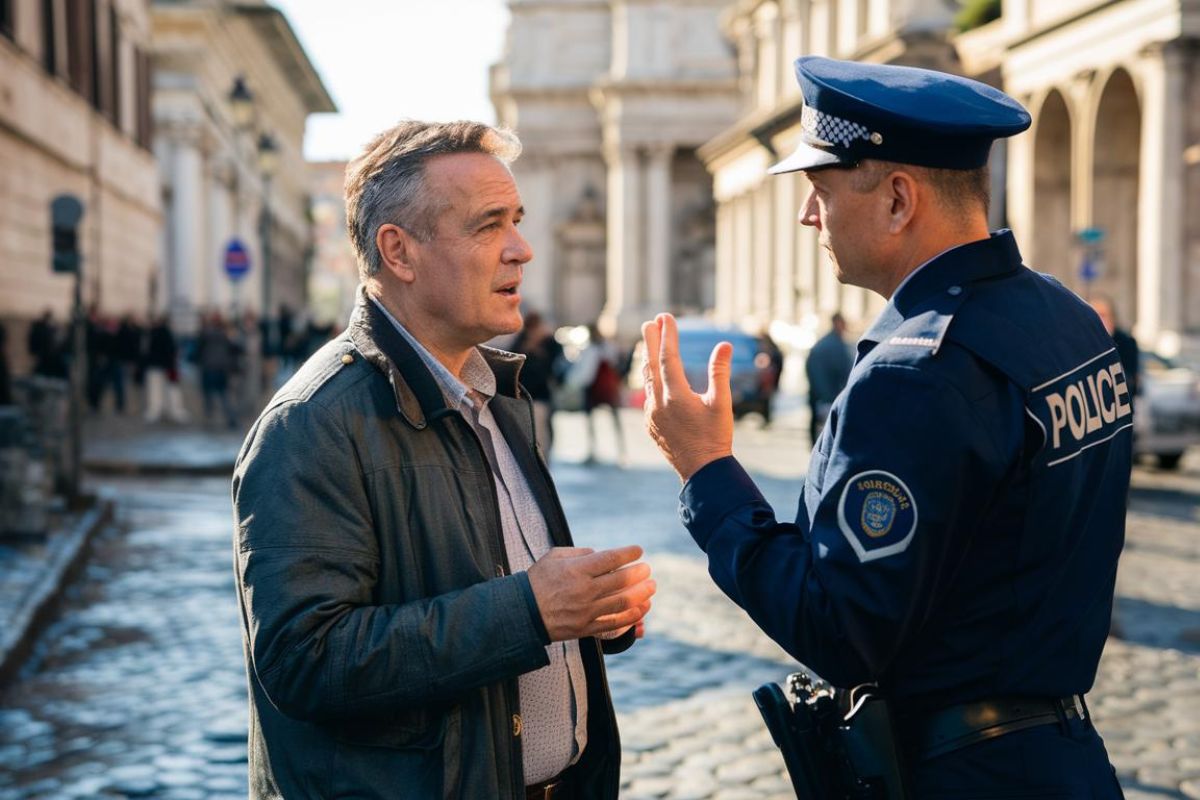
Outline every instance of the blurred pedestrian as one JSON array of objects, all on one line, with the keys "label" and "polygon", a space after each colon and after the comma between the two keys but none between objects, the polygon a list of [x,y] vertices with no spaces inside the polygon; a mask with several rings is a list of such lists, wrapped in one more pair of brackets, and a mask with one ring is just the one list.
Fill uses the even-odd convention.
[{"label": "blurred pedestrian", "polygon": [[811,443],[815,446],[835,400],[847,383],[853,362],[849,343],[845,339],[847,327],[842,313],[838,312],[831,316],[831,329],[815,343],[806,360],[805,369],[808,382],[808,401],[810,412],[809,430]]},{"label": "blurred pedestrian", "polygon": [[114,335],[113,345],[114,351],[114,368],[119,374],[118,379],[123,388],[133,386],[141,386],[143,382],[142,357],[144,330],[133,314],[127,313],[121,316]]},{"label": "blurred pedestrian", "polygon": [[619,412],[621,401],[621,372],[619,368],[624,362],[622,355],[613,343],[605,338],[594,323],[588,326],[588,342],[571,368],[568,381],[575,385],[583,387],[583,409],[587,417],[588,451],[584,464],[596,464],[597,444],[594,413],[599,407],[607,408],[612,418],[618,459],[618,463],[625,464],[626,454]]},{"label": "blurred pedestrian", "polygon": [[33,375],[60,379],[67,379],[67,369],[64,349],[66,332],[60,330],[54,320],[52,311],[48,309],[30,325],[27,337],[27,351],[33,362]]},{"label": "blurred pedestrian", "polygon": [[540,443],[544,456],[549,459],[553,442],[553,391],[558,383],[563,361],[563,348],[556,340],[551,329],[538,311],[531,311],[525,314],[523,327],[510,348],[515,352],[526,356],[520,375],[521,383],[529,394],[533,405],[536,441]]},{"label": "blurred pedestrian", "polygon": [[11,378],[7,350],[7,326],[0,320],[0,406],[13,404],[13,398],[11,388]]},{"label": "blurred pedestrian", "polygon": [[88,403],[93,412],[99,412],[107,392],[111,389],[114,396],[114,408],[117,413],[123,413],[125,408],[125,384],[120,362],[117,331],[119,326],[116,320],[101,312],[94,304],[89,311],[86,323],[86,339]]},{"label": "blurred pedestrian", "polygon": [[227,426],[232,429],[237,427],[237,415],[229,390],[230,381],[238,366],[238,356],[237,347],[220,312],[212,311],[205,318],[197,339],[195,359],[201,375],[201,383],[206,421],[211,421],[217,409],[224,415]]},{"label": "blurred pedestrian", "polygon": [[144,420],[149,423],[158,423],[164,416],[172,422],[183,423],[189,419],[183,403],[182,391],[179,379],[179,352],[176,339],[170,328],[168,315],[162,314],[154,318],[147,332],[143,360],[146,399]]},{"label": "blurred pedestrian", "polygon": [[1140,391],[1140,353],[1138,344],[1132,334],[1119,326],[1116,308],[1111,298],[1105,295],[1092,295],[1089,300],[1092,309],[1096,312],[1105,328],[1114,341],[1131,397],[1136,397]]}]

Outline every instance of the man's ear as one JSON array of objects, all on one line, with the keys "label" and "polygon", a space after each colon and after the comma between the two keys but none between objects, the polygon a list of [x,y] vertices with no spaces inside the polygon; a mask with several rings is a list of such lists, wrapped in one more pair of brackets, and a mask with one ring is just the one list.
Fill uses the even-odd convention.
[{"label": "man's ear", "polygon": [[918,182],[910,174],[902,170],[896,170],[887,177],[887,185],[890,191],[891,205],[889,211],[889,232],[895,234],[902,232],[912,221],[917,211],[920,199]]},{"label": "man's ear", "polygon": [[394,276],[403,283],[412,283],[416,277],[415,261],[417,242],[410,233],[397,225],[388,223],[380,226],[376,231],[375,244],[379,253],[383,270]]}]

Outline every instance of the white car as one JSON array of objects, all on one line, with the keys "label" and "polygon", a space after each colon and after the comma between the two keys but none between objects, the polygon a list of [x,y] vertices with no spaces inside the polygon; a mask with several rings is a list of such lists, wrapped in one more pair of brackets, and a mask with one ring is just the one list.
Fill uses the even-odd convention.
[{"label": "white car", "polygon": [[1134,455],[1152,455],[1163,469],[1177,469],[1186,449],[1190,446],[1200,444],[1200,374],[1155,353],[1141,351],[1140,392],[1135,401],[1135,428]]}]

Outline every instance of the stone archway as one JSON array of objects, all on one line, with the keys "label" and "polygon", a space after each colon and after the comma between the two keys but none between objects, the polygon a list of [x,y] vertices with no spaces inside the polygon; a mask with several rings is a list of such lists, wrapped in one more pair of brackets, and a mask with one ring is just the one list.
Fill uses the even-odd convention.
[{"label": "stone archway", "polygon": [[1119,68],[1106,80],[1097,109],[1093,162],[1092,225],[1105,231],[1101,271],[1092,288],[1111,297],[1115,303],[1120,323],[1125,328],[1137,322],[1137,272],[1141,111],[1134,83],[1128,72]]},{"label": "stone archway", "polygon": [[1044,100],[1036,119],[1034,149],[1033,238],[1033,257],[1030,263],[1034,269],[1051,274],[1069,285],[1073,284],[1074,262],[1072,254],[1071,193],[1071,121],[1066,101],[1060,92],[1052,90]]}]

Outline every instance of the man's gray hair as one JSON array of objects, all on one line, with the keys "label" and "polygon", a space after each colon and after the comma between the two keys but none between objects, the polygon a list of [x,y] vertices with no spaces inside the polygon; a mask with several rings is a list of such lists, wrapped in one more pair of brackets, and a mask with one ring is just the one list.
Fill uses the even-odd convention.
[{"label": "man's gray hair", "polygon": [[464,121],[444,123],[405,121],[377,135],[368,143],[360,155],[348,164],[345,183],[345,198],[347,229],[357,259],[360,279],[364,281],[378,273],[383,266],[375,239],[379,227],[388,223],[398,225],[420,241],[427,241],[434,235],[438,216],[444,209],[443,201],[430,195],[425,183],[425,163],[434,156],[462,153],[479,153],[493,156],[508,166],[520,155],[521,145],[514,133],[476,122]]}]

